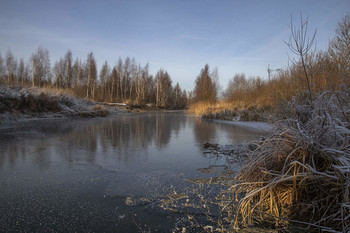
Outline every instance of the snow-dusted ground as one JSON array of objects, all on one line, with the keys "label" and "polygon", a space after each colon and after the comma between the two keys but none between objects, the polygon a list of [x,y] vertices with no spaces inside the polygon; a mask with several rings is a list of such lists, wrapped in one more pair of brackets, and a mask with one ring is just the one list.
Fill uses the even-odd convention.
[{"label": "snow-dusted ground", "polygon": [[244,128],[248,128],[252,130],[261,131],[268,131],[272,130],[273,126],[274,125],[264,122],[256,122],[240,121],[236,121],[218,120],[211,120],[214,122],[224,122],[228,124],[230,124]]},{"label": "snow-dusted ground", "polygon": [[96,103],[69,95],[63,93],[55,90],[48,90],[36,88],[26,88],[11,86],[0,86],[0,123],[7,121],[31,119],[44,118],[63,118],[72,117],[76,118],[85,117],[94,117],[112,115],[117,114],[124,111],[115,107],[98,105]]}]

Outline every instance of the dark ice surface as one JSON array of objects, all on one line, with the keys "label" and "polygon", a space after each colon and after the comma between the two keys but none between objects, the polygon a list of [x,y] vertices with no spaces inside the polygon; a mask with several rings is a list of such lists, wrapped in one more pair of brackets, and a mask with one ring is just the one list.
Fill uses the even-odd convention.
[{"label": "dark ice surface", "polygon": [[231,124],[204,121],[183,112],[157,112],[137,114],[124,114],[113,118],[95,119],[60,119],[34,120],[0,124],[0,232],[136,232],[140,230],[156,232],[170,232],[177,220],[176,216],[157,207],[157,198],[174,190],[183,190],[188,184],[183,178],[198,178],[205,175],[198,172],[197,169],[226,163],[223,159],[208,157],[203,154],[203,143],[235,144],[247,142],[259,135],[257,131]]}]

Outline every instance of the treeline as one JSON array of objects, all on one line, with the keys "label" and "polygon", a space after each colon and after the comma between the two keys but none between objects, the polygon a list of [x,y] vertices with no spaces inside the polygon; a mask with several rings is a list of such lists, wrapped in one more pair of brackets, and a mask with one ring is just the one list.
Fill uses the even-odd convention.
[{"label": "treeline", "polygon": [[[305,47],[302,53],[296,52],[298,59],[292,60],[289,68],[284,70],[280,69],[275,70],[268,68],[269,76],[269,80],[264,80],[259,77],[248,77],[243,73],[236,73],[229,82],[227,87],[222,93],[224,102],[239,108],[246,108],[252,106],[258,107],[271,106],[288,101],[298,96],[302,99],[311,101],[317,94],[328,90],[331,91],[343,90],[350,86],[350,12],[338,24],[335,37],[329,41],[329,47],[327,51],[318,51],[312,50],[312,44],[307,44],[308,38],[301,38],[305,41],[295,41],[293,36],[291,42],[287,45],[295,46],[295,42],[300,44],[304,43]],[[207,73],[208,65],[206,65],[197,79],[195,89],[191,100],[192,106],[199,102],[206,102],[212,104],[217,98],[217,84],[211,84],[217,82],[213,75],[202,75]],[[292,27],[292,37],[299,29]],[[307,21],[301,22],[307,26]],[[302,30],[305,37],[307,32]],[[207,86],[204,92],[203,86]]]},{"label": "treeline", "polygon": [[3,58],[0,52],[0,84],[29,86],[36,87],[46,87],[69,90],[79,97],[101,102],[121,102],[136,105],[152,104],[158,108],[177,109],[183,109],[187,107],[187,94],[185,90],[182,90],[178,82],[174,87],[171,78],[167,71],[160,69],[154,77],[149,72],[149,64],[142,66],[133,59],[128,57],[123,60],[119,58],[115,65],[111,67],[106,60],[98,73],[97,62],[92,52],[88,53],[85,62],[78,58],[73,60],[72,52],[68,50],[62,59],[57,61],[51,66],[49,51],[43,47],[39,47],[32,55],[28,63],[22,58],[18,61],[14,56],[9,50]]}]

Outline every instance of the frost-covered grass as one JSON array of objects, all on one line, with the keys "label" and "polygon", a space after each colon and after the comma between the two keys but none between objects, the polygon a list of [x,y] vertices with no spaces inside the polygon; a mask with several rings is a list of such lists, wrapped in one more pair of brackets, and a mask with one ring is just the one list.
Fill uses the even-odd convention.
[{"label": "frost-covered grass", "polygon": [[107,109],[105,106],[101,106],[87,100],[75,97],[68,91],[64,91],[50,88],[29,88],[14,86],[0,86],[0,119],[5,120],[14,120],[30,118],[49,118],[72,117],[85,117],[106,116],[112,113],[116,113],[118,110],[114,108]]},{"label": "frost-covered grass", "polygon": [[[250,155],[251,159],[241,170],[236,179],[240,182],[231,188],[236,192],[245,194],[239,202],[238,212],[236,219],[241,216],[244,223],[250,223],[257,215],[266,214],[273,216],[276,224],[283,219],[297,220],[299,224],[303,223],[307,226],[318,228],[327,231],[333,231],[350,232],[350,130],[349,117],[350,109],[348,92],[331,94],[326,92],[318,97],[311,106],[295,106],[296,119],[280,122],[272,134],[260,143],[256,150]],[[297,113],[297,108],[309,108],[309,117],[301,116]]]},{"label": "frost-covered grass", "polygon": [[[183,219],[187,229],[198,228],[205,232],[232,232],[249,226],[248,231],[255,231],[257,226],[269,229],[277,229],[296,232],[350,232],[350,91],[343,91],[334,93],[326,92],[316,98],[311,105],[306,102],[296,101],[290,105],[292,118],[278,122],[272,132],[264,138],[249,146],[246,152],[238,152],[249,157],[236,175],[236,170],[227,169],[219,176],[203,180],[194,181],[197,185],[187,192],[170,196],[163,204],[175,210],[179,209],[186,214]],[[235,152],[232,158],[240,158]]]}]

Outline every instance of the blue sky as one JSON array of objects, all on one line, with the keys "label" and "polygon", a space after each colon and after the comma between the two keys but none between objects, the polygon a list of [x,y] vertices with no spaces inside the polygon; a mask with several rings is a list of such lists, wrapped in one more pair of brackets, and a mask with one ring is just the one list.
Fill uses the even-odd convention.
[{"label": "blue sky", "polygon": [[85,61],[88,52],[93,51],[99,66],[106,60],[112,66],[116,63],[118,58],[133,57],[144,66],[149,61],[151,73],[155,74],[159,68],[165,68],[169,73],[174,83],[179,82],[184,89],[193,90],[194,80],[207,62],[211,68],[218,67],[221,83],[224,89],[229,79],[236,73],[245,72],[248,76],[258,75],[266,79],[268,63],[273,68],[286,68],[288,64],[288,54],[292,55],[282,40],[288,40],[290,33],[289,28],[291,13],[297,21],[301,10],[303,16],[309,17],[309,30],[317,29],[317,49],[326,49],[329,41],[335,34],[336,25],[345,14],[350,12],[350,0],[338,0],[270,1],[266,0],[254,1],[186,0],[94,1],[86,0],[82,1],[16,0],[0,0],[0,50],[3,57],[9,48],[17,58],[29,59],[30,55],[41,45],[49,50],[52,64],[71,49],[74,58],[78,57]]}]

